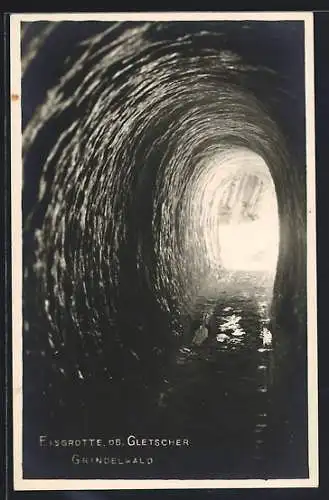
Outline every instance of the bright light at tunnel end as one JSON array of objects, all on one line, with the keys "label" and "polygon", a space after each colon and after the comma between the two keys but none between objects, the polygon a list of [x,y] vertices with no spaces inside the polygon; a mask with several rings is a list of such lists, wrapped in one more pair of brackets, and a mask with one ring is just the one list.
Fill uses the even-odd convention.
[{"label": "bright light at tunnel end", "polygon": [[210,160],[203,168],[194,187],[191,205],[195,229],[204,241],[205,256],[211,269],[216,273],[225,271],[260,272],[275,277],[279,247],[279,223],[277,199],[274,183],[268,167],[263,158],[251,150],[240,148],[229,148],[222,151]]}]

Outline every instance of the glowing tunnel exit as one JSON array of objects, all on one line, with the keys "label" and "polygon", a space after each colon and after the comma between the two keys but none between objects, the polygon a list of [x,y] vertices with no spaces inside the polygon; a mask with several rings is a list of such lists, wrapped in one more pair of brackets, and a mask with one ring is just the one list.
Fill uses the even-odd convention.
[{"label": "glowing tunnel exit", "polygon": [[[274,277],[276,272],[279,248],[279,223],[277,197],[273,180],[268,167],[263,159],[257,154],[249,150],[241,148],[231,148],[220,152],[207,166],[203,171],[202,178],[198,180],[201,187],[196,194],[194,202],[195,215],[201,214],[201,224],[206,252],[211,268],[230,271],[253,272],[261,272]],[[206,205],[208,210],[202,210]]]},{"label": "glowing tunnel exit", "polygon": [[231,270],[254,271],[262,271],[275,275],[277,265],[279,242],[279,224],[277,200],[273,179],[266,164],[262,158],[251,152],[245,152],[233,156],[227,160],[222,171],[223,177],[218,189],[218,237],[221,249],[221,263],[224,268]]}]

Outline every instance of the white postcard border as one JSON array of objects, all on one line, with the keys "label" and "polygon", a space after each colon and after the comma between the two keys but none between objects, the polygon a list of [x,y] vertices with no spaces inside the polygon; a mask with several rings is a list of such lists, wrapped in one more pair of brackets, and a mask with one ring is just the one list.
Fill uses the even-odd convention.
[{"label": "white postcard border", "polygon": [[[13,439],[14,489],[23,491],[34,490],[120,490],[161,489],[276,488],[317,487],[319,479],[318,452],[318,398],[317,357],[316,247],[315,136],[314,80],[313,13],[309,12],[155,12],[130,13],[64,13],[10,14],[10,83],[11,105],[11,175],[12,269],[12,352],[13,374],[12,382],[13,396]],[[305,31],[305,86],[306,108],[307,170],[307,291],[308,319],[307,351],[308,361],[308,403],[309,477],[304,479],[234,480],[172,480],[154,479],[150,480],[68,479],[23,479],[22,426],[22,360],[23,356],[22,343],[23,320],[22,315],[22,164],[21,103],[21,65],[20,42],[20,22],[47,21],[85,21],[89,20],[108,21],[203,21],[207,20],[234,21],[282,21],[287,20],[304,21]]]}]

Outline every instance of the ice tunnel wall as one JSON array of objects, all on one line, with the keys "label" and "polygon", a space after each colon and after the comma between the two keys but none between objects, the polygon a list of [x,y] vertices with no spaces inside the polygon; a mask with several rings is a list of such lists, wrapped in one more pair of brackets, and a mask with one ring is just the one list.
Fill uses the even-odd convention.
[{"label": "ice tunnel wall", "polygon": [[[284,120],[278,125],[276,120],[278,93],[289,102],[289,96],[274,90],[280,80],[272,69],[253,64],[228,48],[222,31],[209,22],[199,30],[189,23],[178,23],[175,27],[158,23],[106,24],[106,29],[92,28],[97,33],[72,49],[71,58],[56,85],[52,86],[34,113],[26,111],[23,147],[26,177],[32,169],[41,173],[36,202],[31,204],[25,193],[26,221],[26,310],[38,310],[29,327],[49,351],[55,352],[61,369],[77,376],[123,376],[127,366],[146,377],[164,368],[167,355],[184,339],[183,317],[191,313],[197,296],[213,293],[213,281],[218,294],[223,273],[222,246],[217,228],[220,205],[220,177],[226,163],[238,158],[240,176],[253,170],[253,157],[265,165],[272,179],[277,199],[279,225],[277,265],[273,278],[272,316],[276,328],[300,339],[305,317],[305,202],[303,173],[298,165],[299,157],[292,152],[284,130]],[[47,337],[39,324],[47,325]],[[32,285],[33,297],[27,292]],[[237,244],[245,245],[242,237]]]}]

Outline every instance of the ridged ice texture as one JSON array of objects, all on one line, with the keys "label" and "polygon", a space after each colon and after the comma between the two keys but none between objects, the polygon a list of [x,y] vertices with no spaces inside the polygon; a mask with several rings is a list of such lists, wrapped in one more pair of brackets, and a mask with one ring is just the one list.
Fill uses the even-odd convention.
[{"label": "ridged ice texture", "polygon": [[[236,150],[247,149],[263,158],[273,177],[278,196],[279,211],[282,218],[281,233],[293,223],[285,222],[284,215],[294,213],[295,201],[289,186],[295,174],[289,168],[283,140],[265,105],[257,97],[250,82],[263,78],[264,86],[273,76],[270,70],[248,66],[235,54],[222,47],[221,33],[212,33],[210,24],[198,31],[179,25],[176,31],[161,23],[111,24],[98,35],[87,40],[79,47],[79,55],[56,86],[48,92],[46,101],[36,112],[25,129],[23,147],[25,155],[37,141],[40,134],[50,130],[55,139],[44,163],[39,192],[39,203],[43,211],[41,227],[36,231],[37,245],[35,268],[45,299],[44,307],[49,321],[49,343],[57,351],[68,344],[84,347],[89,338],[96,349],[104,351],[106,343],[119,332],[119,343],[127,345],[137,360],[143,356],[143,349],[152,350],[165,346],[168,337],[182,333],[180,317],[191,312],[203,282],[220,269],[220,262],[211,253],[205,234],[205,226],[209,234],[215,198],[202,196],[215,168],[221,168],[222,159]],[[162,334],[153,330],[152,312],[157,306],[171,326]],[[129,333],[129,328],[121,327],[127,321],[140,333]],[[280,254],[284,262],[286,252],[281,243]]]}]

